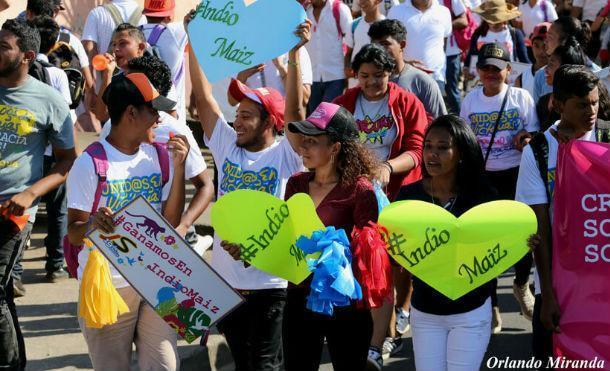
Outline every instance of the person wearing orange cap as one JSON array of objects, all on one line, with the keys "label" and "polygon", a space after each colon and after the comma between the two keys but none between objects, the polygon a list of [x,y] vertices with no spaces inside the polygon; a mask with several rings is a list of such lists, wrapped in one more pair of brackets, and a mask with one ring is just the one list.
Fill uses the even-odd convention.
[{"label": "person wearing orange cap", "polygon": [[[283,199],[287,182],[292,175],[304,169],[302,160],[297,151],[299,140],[297,134],[287,133],[285,137],[277,135],[284,129],[284,122],[297,121],[305,118],[301,75],[298,71],[299,57],[298,51],[309,39],[309,23],[303,23],[295,33],[302,41],[289,52],[289,71],[286,85],[287,89],[286,102],[279,92],[271,88],[252,89],[237,80],[232,80],[229,88],[232,96],[240,102],[233,128],[227,123],[212,93],[212,87],[201,68],[193,51],[189,51],[189,69],[204,139],[211,151],[218,170],[218,198],[237,189],[252,189],[261,190]],[[244,296],[245,303],[227,316],[218,325],[219,331],[224,334],[234,359],[236,370],[280,370],[282,361],[281,352],[283,314],[287,296],[287,281],[261,271],[239,260],[240,246],[215,237],[211,266],[230,284]],[[195,14],[194,10],[185,17],[185,23],[189,22]]]},{"label": "person wearing orange cap", "polygon": [[175,0],[146,0],[144,4],[144,9],[143,14],[147,16],[148,24],[141,26],[147,42],[152,53],[165,62],[170,68],[172,76],[172,82],[176,90],[176,99],[177,103],[176,110],[179,120],[186,123],[186,103],[185,99],[186,90],[185,51],[188,39],[182,22],[173,22],[175,8],[176,4]]}]

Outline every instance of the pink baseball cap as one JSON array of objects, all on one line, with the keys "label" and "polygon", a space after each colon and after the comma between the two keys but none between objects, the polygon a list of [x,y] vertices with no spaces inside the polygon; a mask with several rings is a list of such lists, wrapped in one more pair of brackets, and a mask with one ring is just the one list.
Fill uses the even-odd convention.
[{"label": "pink baseball cap", "polygon": [[350,112],[343,107],[332,103],[323,102],[315,109],[305,121],[292,122],[288,124],[288,129],[294,133],[300,133],[305,135],[312,136],[327,134],[333,136],[340,141],[348,140],[357,138],[358,134],[354,118]]}]

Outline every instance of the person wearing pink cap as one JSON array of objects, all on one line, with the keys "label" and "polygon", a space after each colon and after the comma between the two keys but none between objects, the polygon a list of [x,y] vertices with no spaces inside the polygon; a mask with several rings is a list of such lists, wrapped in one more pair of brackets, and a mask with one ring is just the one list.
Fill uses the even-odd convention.
[{"label": "person wearing pink cap", "polygon": [[[270,88],[251,89],[237,80],[232,80],[229,90],[232,96],[240,102],[233,128],[227,123],[212,93],[212,87],[201,68],[193,51],[189,51],[189,68],[199,118],[204,134],[204,140],[211,151],[218,171],[218,198],[237,189],[251,189],[262,190],[280,198],[284,197],[285,187],[291,175],[303,170],[303,161],[297,152],[298,140],[296,135],[289,133],[284,137],[278,135],[283,129],[285,121],[296,121],[304,118],[303,95],[301,76],[298,70],[299,56],[298,50],[309,40],[309,23],[303,23],[295,33],[302,39],[289,53],[286,104],[280,93]],[[283,312],[286,301],[287,281],[261,271],[240,260],[240,246],[215,237],[212,260],[212,266],[229,284],[243,295],[245,303],[230,314],[218,324],[219,331],[224,334],[234,359],[235,370],[280,370],[282,362],[281,349]],[[189,22],[194,15],[194,10],[185,17],[185,23]]]},{"label": "person wearing pink cap", "polygon": [[[301,138],[300,152],[305,166],[309,171],[296,174],[290,178],[286,187],[285,200],[297,193],[306,193],[312,198],[318,215],[325,225],[345,230],[349,236],[354,228],[363,228],[371,221],[376,222],[378,215],[377,201],[372,183],[377,163],[376,157],[360,143],[355,119],[348,110],[335,104],[322,102],[306,120],[289,123],[288,130],[293,133],[298,133]],[[334,370],[365,370],[369,345],[373,330],[373,322],[370,309],[353,303],[348,307],[335,308],[332,316],[321,315],[306,308],[310,280],[306,280],[304,284],[289,288],[284,320],[284,350],[286,370],[318,370],[323,344],[326,337]],[[357,264],[352,264],[354,275],[360,277]],[[352,256],[355,256],[355,243],[351,241]]]}]

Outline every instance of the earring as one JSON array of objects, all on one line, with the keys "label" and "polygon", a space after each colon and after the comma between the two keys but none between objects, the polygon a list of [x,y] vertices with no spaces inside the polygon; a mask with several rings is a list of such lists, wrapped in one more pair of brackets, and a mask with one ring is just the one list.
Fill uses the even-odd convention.
[{"label": "earring", "polygon": [[331,164],[334,164],[335,162],[335,154],[333,154],[335,153],[331,154],[331,158],[330,160]]}]

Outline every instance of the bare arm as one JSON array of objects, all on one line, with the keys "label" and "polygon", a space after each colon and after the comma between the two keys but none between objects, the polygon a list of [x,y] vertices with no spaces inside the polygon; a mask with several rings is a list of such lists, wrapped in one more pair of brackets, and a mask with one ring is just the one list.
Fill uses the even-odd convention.
[{"label": "bare arm", "polygon": [[211,138],[218,119],[222,114],[219,106],[212,94],[212,86],[208,81],[204,73],[200,67],[192,47],[189,51],[189,66],[193,92],[195,97],[195,101],[200,123],[205,135],[209,139]]},{"label": "bare arm", "polygon": [[177,229],[186,234],[186,230],[195,223],[196,219],[203,213],[210,203],[214,195],[214,186],[208,170],[207,170],[190,179],[190,182],[195,186],[196,190],[195,194],[188,207],[182,215],[180,222],[180,224]]}]

